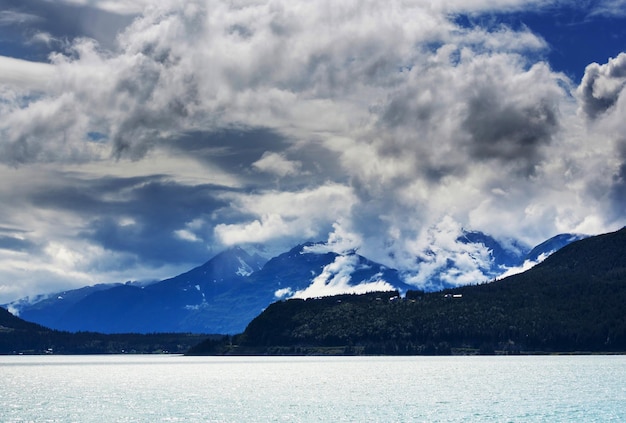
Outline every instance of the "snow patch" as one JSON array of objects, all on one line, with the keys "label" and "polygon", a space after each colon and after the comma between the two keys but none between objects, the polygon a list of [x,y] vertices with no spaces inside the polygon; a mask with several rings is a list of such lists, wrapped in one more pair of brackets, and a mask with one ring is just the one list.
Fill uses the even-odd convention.
[{"label": "snow patch", "polygon": [[183,309],[195,311],[208,307],[208,303],[207,302],[203,300],[200,304],[190,305],[185,305]]},{"label": "snow patch", "polygon": [[253,273],[254,270],[245,262],[242,258],[238,257],[238,262],[239,260],[240,265],[236,273],[239,276],[246,277]]},{"label": "snow patch", "polygon": [[497,277],[497,279],[503,279],[510,276],[525,272],[543,261],[555,251],[550,251],[541,254],[538,256],[536,261],[530,260],[525,260],[524,263],[520,266],[508,268],[505,272]]}]

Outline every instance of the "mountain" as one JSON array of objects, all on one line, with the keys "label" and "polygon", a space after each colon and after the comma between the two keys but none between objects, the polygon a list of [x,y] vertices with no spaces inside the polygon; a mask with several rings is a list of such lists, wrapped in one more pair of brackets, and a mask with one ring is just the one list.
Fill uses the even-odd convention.
[{"label": "mountain", "polygon": [[248,325],[243,334],[230,338],[225,342],[205,342],[191,350],[190,354],[414,354],[557,352],[626,352],[626,316],[623,311],[626,300],[626,227],[617,232],[581,239],[564,247],[530,270],[498,281],[433,293],[409,292],[404,299],[398,299],[393,293],[343,296],[313,300],[291,300],[274,303]]},{"label": "mountain", "polygon": [[37,322],[44,326],[54,326],[54,323],[71,307],[93,293],[123,285],[120,283],[112,284],[100,284],[83,287],[78,289],[62,291],[55,293],[22,298],[9,304],[4,305],[12,314],[21,315],[30,321]]},{"label": "mountain", "polygon": [[[54,321],[49,323],[50,327],[61,330],[76,331],[93,331],[105,333],[115,333],[134,332],[138,333],[167,332],[218,333],[225,330],[229,331],[234,322],[229,316],[239,307],[231,304],[232,292],[240,290],[250,274],[261,267],[263,259],[258,256],[251,256],[241,248],[232,248],[217,255],[204,264],[178,276],[146,286],[122,285],[94,292],[69,307]],[[20,311],[20,317],[35,321],[28,308]]]},{"label": "mountain", "polygon": [[[125,333],[178,332],[231,334],[241,332],[251,320],[277,299],[317,297],[349,293],[362,293],[376,291],[397,291],[402,294],[416,287],[404,282],[402,275],[396,270],[372,261],[352,251],[342,253],[332,252],[327,244],[310,242],[296,247],[267,261],[258,255],[251,255],[241,248],[235,247],[220,253],[204,264],[178,276],[144,286],[133,283],[92,286],[35,299],[20,300],[5,306],[24,319],[56,329],[70,331],[93,331],[105,333]],[[484,233],[466,231],[456,240],[464,254],[454,255],[442,261],[443,266],[429,276],[428,288],[432,291],[460,285],[451,281],[464,275],[469,261],[477,271],[470,273],[473,284],[493,279],[507,268],[522,263],[529,249],[514,243],[502,244]],[[565,237],[557,242],[545,244],[551,247],[567,242],[571,237]]]},{"label": "mountain", "polygon": [[20,318],[15,316],[11,313],[5,309],[0,307],[0,333],[7,333],[17,331],[28,331],[32,332],[43,331],[47,331],[48,329],[40,325],[30,322],[24,320]]},{"label": "mountain", "polygon": [[[386,267],[357,254],[353,251],[340,254],[328,250],[324,243],[311,243],[296,246],[291,250],[268,261],[264,267],[250,277],[251,285],[264,290],[265,298],[273,300],[294,295],[302,297],[321,296],[332,294],[334,289],[340,293],[373,290],[399,290],[404,292],[415,287],[404,283],[397,270]],[[386,282],[386,288],[382,282]]]},{"label": "mountain", "polygon": [[[575,241],[587,237],[586,235],[565,233],[557,235],[532,248],[514,240],[498,240],[482,232],[463,230],[461,235],[457,237],[455,247],[449,251],[439,251],[417,260],[425,262],[427,268],[432,268],[432,262],[444,263],[431,273],[424,287],[425,291],[434,291],[490,281],[526,270],[540,262],[554,252]],[[446,257],[444,262],[439,256]],[[430,260],[431,256],[435,256],[435,260]]]},{"label": "mountain", "polygon": [[277,298],[295,295],[317,295],[324,292],[362,292],[381,289],[406,291],[412,287],[402,281],[397,271],[371,261],[353,252],[342,254],[318,251],[327,247],[322,244],[307,243],[267,261],[256,255],[252,256],[240,248],[232,248],[217,255],[203,265],[175,277],[145,286],[119,284],[108,288],[72,294],[68,296],[79,300],[70,302],[59,298],[34,305],[18,302],[11,304],[22,318],[39,323],[45,321],[47,326],[60,330],[111,333],[135,332],[140,333],[163,332],[218,333],[239,333],[255,317]]},{"label": "mountain", "polygon": [[425,291],[435,291],[470,284],[482,283],[497,278],[511,269],[521,268],[531,250],[528,246],[514,240],[498,240],[491,236],[479,231],[462,230],[460,234],[454,239],[439,240],[417,257],[416,264],[418,271],[411,279]]}]

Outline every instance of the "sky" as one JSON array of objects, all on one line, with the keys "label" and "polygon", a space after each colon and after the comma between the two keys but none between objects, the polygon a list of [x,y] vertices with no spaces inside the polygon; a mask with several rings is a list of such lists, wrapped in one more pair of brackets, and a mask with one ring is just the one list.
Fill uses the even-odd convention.
[{"label": "sky", "polygon": [[398,269],[416,286],[446,257],[467,258],[467,272],[478,269],[471,261],[479,254],[455,241],[463,229],[483,231],[512,246],[517,242],[531,246],[563,232],[594,234],[620,229],[626,222],[626,1],[416,0],[267,0],[194,1],[152,0],[0,0],[0,303],[35,294],[105,282],[166,279],[201,264],[227,247],[238,245],[263,252],[268,258],[306,240],[325,241],[336,251],[357,249],[361,255]]}]

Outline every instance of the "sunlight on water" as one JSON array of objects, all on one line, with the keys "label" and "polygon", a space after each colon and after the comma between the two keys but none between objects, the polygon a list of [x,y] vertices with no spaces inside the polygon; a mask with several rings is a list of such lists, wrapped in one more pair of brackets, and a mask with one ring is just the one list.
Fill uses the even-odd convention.
[{"label": "sunlight on water", "polygon": [[3,382],[0,392],[0,422],[183,422],[401,422],[454,422],[466,421],[499,422],[574,421],[597,422],[626,422],[626,356],[526,357],[190,357],[167,356],[0,356],[0,372]]}]

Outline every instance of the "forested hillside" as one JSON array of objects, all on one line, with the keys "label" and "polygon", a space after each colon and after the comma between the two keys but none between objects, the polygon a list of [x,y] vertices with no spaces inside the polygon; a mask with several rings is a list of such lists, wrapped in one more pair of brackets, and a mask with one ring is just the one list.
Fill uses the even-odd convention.
[{"label": "forested hillside", "polygon": [[72,333],[52,330],[36,324],[28,322],[14,316],[5,309],[0,308],[0,354],[99,354],[122,353],[184,353],[192,346],[207,338],[207,335],[176,334],[121,334],[107,335],[89,332]]},{"label": "forested hillside", "polygon": [[393,294],[376,293],[360,296],[343,296],[314,300],[292,300],[273,304],[251,322],[243,334],[233,338],[225,338],[226,343],[208,342],[193,349],[192,354],[250,353],[285,354],[329,353],[334,354],[417,354],[559,352],[624,352],[626,346],[626,228],[617,232],[594,237],[572,243],[527,272],[494,282],[433,293],[409,292],[405,298],[398,298]]}]

